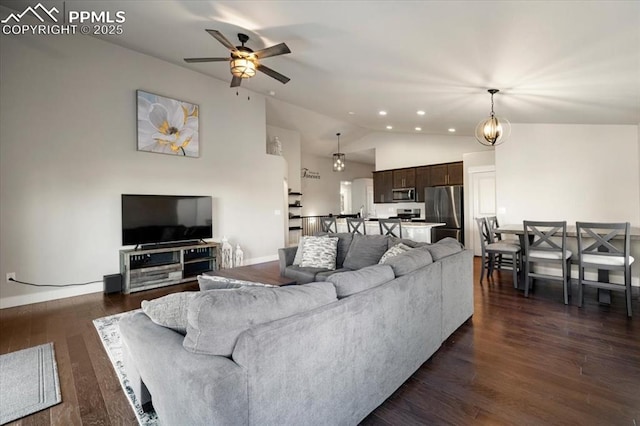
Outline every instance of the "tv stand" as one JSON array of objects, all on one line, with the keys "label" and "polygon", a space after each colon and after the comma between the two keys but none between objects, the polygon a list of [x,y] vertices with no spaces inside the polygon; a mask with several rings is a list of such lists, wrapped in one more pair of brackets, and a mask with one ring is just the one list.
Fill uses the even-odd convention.
[{"label": "tv stand", "polygon": [[154,246],[120,250],[120,269],[123,279],[123,292],[127,294],[134,292],[192,281],[197,275],[218,269],[218,262],[220,250],[220,244],[216,242],[199,242],[195,241],[177,244],[159,245]]}]

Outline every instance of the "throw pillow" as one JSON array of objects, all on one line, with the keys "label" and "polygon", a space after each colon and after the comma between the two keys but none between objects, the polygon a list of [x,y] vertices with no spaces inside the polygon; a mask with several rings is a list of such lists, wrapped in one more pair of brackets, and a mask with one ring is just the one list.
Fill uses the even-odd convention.
[{"label": "throw pillow", "polygon": [[338,237],[307,237],[304,244],[300,267],[325,268],[323,269],[335,270],[336,268],[337,247],[338,241]]},{"label": "throw pillow", "polygon": [[198,292],[181,292],[171,294],[152,300],[142,300],[141,307],[144,313],[155,323],[159,325],[173,330],[183,335],[186,335],[187,323],[187,318],[188,304]]},{"label": "throw pillow", "polygon": [[412,248],[402,243],[400,243],[393,246],[385,252],[378,263],[380,264],[384,264],[385,263],[387,259],[391,258],[411,249]]},{"label": "throw pillow", "polygon": [[188,318],[187,333],[182,346],[190,352],[230,357],[238,338],[243,332],[256,325],[287,317],[331,303],[337,300],[335,286],[330,283],[324,282],[301,285],[271,288],[247,286],[231,291],[215,291],[197,292],[188,307]]},{"label": "throw pillow", "polygon": [[376,235],[363,235],[355,234],[352,242],[343,264],[344,267],[353,270],[357,270],[367,266],[377,264],[382,256],[388,248],[388,236]]},{"label": "throw pillow", "polygon": [[[304,248],[304,244],[307,239],[310,238],[315,238],[313,237],[308,236],[304,236],[300,238],[296,252],[296,254],[294,258],[293,265],[298,266],[299,266],[302,261],[302,257]],[[327,235],[318,235],[321,236],[329,236]]]},{"label": "throw pillow", "polygon": [[337,297],[340,299],[377,286],[394,279],[394,273],[391,267],[387,265],[373,265],[356,271],[352,271],[335,273],[327,277],[327,281],[333,283],[336,289]]},{"label": "throw pillow", "polygon": [[199,275],[197,278],[200,290],[203,291],[218,289],[233,289],[240,288],[244,286],[275,287],[275,286],[266,284],[235,279],[217,276],[203,275]]}]

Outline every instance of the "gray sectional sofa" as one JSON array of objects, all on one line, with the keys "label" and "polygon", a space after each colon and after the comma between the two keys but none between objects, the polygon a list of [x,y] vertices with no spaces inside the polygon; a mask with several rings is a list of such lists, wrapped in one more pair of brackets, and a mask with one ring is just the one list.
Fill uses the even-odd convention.
[{"label": "gray sectional sofa", "polygon": [[[322,282],[278,288],[249,286],[228,290],[209,290],[190,295],[186,315],[186,335],[157,324],[143,312],[135,312],[120,320],[125,365],[132,387],[143,403],[150,397],[162,425],[355,425],[382,403],[410,377],[473,312],[472,253],[451,240],[415,248],[391,258],[384,264],[365,265],[360,269],[324,275]],[[355,247],[368,251],[367,242],[357,237]],[[343,243],[343,267],[351,246]],[[285,249],[282,253],[287,260],[292,253]],[[303,271],[317,275],[325,271]]]}]

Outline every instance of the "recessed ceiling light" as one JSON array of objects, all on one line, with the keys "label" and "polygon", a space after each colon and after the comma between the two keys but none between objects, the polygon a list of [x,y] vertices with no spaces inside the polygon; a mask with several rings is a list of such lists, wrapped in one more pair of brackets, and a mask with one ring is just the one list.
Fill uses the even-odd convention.
[{"label": "recessed ceiling light", "polygon": [[351,111],[349,111],[348,114],[351,115],[355,115],[355,112]]},{"label": "recessed ceiling light", "polygon": [[454,128],[449,128],[448,131],[452,133],[453,133],[457,130]]},{"label": "recessed ceiling light", "polygon": [[392,127],[394,126],[388,125],[387,124],[386,129],[390,130],[394,128]]},{"label": "recessed ceiling light", "polygon": [[421,131],[423,129],[420,127],[415,127],[416,132],[417,131]]},{"label": "recessed ceiling light", "polygon": [[424,116],[426,114],[425,111],[421,110],[418,110],[417,113],[417,115]]},{"label": "recessed ceiling light", "polygon": [[384,116],[388,115],[387,114],[387,112],[383,110],[381,110],[380,112],[379,110],[379,115]]},{"label": "recessed ceiling light", "polygon": [[269,95],[274,96],[275,96],[276,92],[272,90],[272,91],[269,92]]}]

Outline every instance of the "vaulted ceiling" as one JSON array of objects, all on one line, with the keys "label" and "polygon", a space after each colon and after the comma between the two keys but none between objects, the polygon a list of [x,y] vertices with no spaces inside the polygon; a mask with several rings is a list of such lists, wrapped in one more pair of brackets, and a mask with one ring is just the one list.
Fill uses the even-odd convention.
[{"label": "vaulted ceiling", "polygon": [[[457,135],[472,135],[477,122],[487,116],[491,108],[487,88],[501,89],[495,100],[496,113],[518,123],[640,124],[640,1],[169,1],[132,1],[67,1],[67,7],[127,12],[123,34],[102,37],[108,41],[226,81],[232,80],[227,62],[186,64],[183,57],[228,56],[228,50],[203,30],[217,29],[236,45],[238,32],[249,34],[248,46],[256,50],[285,41],[293,53],[265,59],[262,63],[291,78],[286,86],[262,73],[243,83],[240,91],[256,91],[270,98],[296,105],[309,123],[300,123],[300,117],[289,117],[278,102],[268,102],[268,124],[292,128],[309,125],[309,136],[304,138],[303,150],[325,156],[334,148],[336,128],[341,128],[345,142],[371,131],[416,133],[447,134],[452,127]],[[33,2],[2,1],[3,5],[18,9]]]}]

